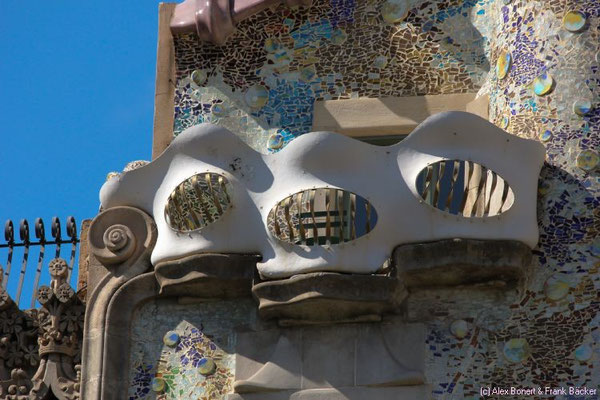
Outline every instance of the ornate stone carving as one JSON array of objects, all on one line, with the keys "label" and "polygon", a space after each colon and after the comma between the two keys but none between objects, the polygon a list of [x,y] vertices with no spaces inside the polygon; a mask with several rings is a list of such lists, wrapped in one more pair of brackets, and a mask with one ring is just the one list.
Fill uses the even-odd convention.
[{"label": "ornate stone carving", "polygon": [[[112,253],[110,259],[108,259],[110,263],[117,263],[126,260],[132,254],[135,249],[135,238],[132,232],[126,225],[116,224],[109,227],[103,234],[103,242],[108,252]],[[107,262],[106,256],[103,260]]]},{"label": "ornate stone carving", "polygon": [[[21,399],[27,398],[31,385],[31,376],[39,364],[38,345],[36,340],[38,327],[37,310],[21,311],[13,301],[5,290],[0,287],[0,399]],[[0,267],[0,285],[4,274]]]},{"label": "ornate stone carving", "polygon": [[57,258],[51,261],[49,267],[51,278],[50,286],[41,286],[38,291],[38,301],[42,305],[37,314],[38,318],[39,334],[38,341],[39,347],[40,365],[32,380],[31,398],[40,399],[45,398],[50,391],[59,399],[79,400],[79,385],[80,377],[78,364],[80,363],[84,312],[84,307],[67,281],[68,273],[68,266],[65,260]]},{"label": "ornate stone carving", "polygon": [[51,277],[50,287],[40,287],[38,291],[38,301],[42,306],[38,313],[38,321],[40,329],[40,334],[38,339],[40,356],[55,353],[63,354],[69,357],[76,357],[80,344],[80,337],[82,329],[84,308],[79,302],[74,291],[66,281],[68,273],[68,267],[66,261],[59,259],[53,259],[49,266]]},{"label": "ornate stone carving", "polygon": [[0,288],[0,398],[14,400],[36,400],[47,399],[50,393],[60,400],[72,400],[79,399],[79,383],[80,379],[79,368],[76,364],[80,362],[81,354],[81,340],[83,327],[84,307],[67,281],[69,267],[64,259],[53,259],[49,265],[51,280],[50,285],[40,287],[36,296],[41,308],[21,311],[4,290]]},{"label": "ornate stone carving", "polygon": [[155,229],[152,219],[146,214],[135,208],[129,207],[115,207],[100,213],[91,224],[89,234],[89,245],[92,252],[97,259],[106,266],[118,266],[134,260],[143,253],[146,248],[153,247],[155,238],[150,231]]},{"label": "ornate stone carving", "polygon": [[29,394],[32,384],[26,372],[22,369],[13,369],[10,375],[10,379],[7,381],[3,381],[0,387],[0,397],[9,400],[30,400]]},{"label": "ornate stone carving", "polygon": [[[87,400],[111,398],[120,398],[125,391],[126,381],[117,365],[122,364],[124,355],[129,353],[128,323],[135,308],[140,302],[158,295],[159,287],[153,272],[145,273],[151,266],[150,255],[157,239],[157,232],[153,218],[140,209],[126,206],[109,208],[97,215],[89,227],[89,250],[108,270],[91,291],[88,299],[85,326],[85,339],[82,351],[81,388],[81,397]],[[111,334],[111,340],[107,340],[107,331]]]}]

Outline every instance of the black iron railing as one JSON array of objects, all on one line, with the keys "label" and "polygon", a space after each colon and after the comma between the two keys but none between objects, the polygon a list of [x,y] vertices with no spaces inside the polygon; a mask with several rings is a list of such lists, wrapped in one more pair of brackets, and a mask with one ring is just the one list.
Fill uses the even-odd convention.
[{"label": "black iron railing", "polygon": [[0,245],[0,249],[7,249],[7,260],[4,269],[1,274],[2,288],[6,292],[13,266],[13,256],[15,248],[23,248],[19,279],[15,293],[9,293],[18,307],[25,283],[25,279],[31,248],[35,246],[39,249],[35,274],[32,284],[31,308],[35,307],[37,292],[44,265],[44,259],[47,246],[55,246],[55,258],[61,257],[61,251],[62,245],[70,245],[70,256],[68,260],[68,270],[67,283],[70,280],[76,256],[79,241],[76,224],[74,217],[70,216],[66,220],[66,230],[67,238],[62,237],[61,225],[59,217],[52,217],[51,232],[52,240],[47,240],[44,223],[41,218],[36,218],[34,226],[35,241],[31,241],[29,224],[26,219],[22,219],[19,224],[19,241],[15,241],[14,223],[8,219],[5,224],[4,236],[6,243]]}]

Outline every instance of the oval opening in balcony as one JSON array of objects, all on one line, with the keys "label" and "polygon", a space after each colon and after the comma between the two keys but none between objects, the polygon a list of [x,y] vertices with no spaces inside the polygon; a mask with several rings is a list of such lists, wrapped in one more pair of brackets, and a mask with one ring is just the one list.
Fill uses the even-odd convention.
[{"label": "oval opening in balcony", "polygon": [[332,188],[317,188],[302,191],[292,195],[280,201],[270,211],[267,222],[269,230],[274,236],[285,242],[297,245],[318,246],[334,245],[354,240],[369,233],[375,226],[377,222],[377,214],[375,208],[365,199],[353,193],[344,190]]},{"label": "oval opening in balcony", "polygon": [[417,175],[416,186],[418,192],[426,204],[451,214],[467,217],[486,217],[498,215],[508,210],[514,202],[514,194],[508,183],[500,175],[480,164],[469,161],[455,160],[442,160],[427,166]]},{"label": "oval opening in balcony", "polygon": [[173,229],[179,232],[188,232],[201,229],[218,220],[229,207],[231,203],[230,191],[230,185],[227,179],[222,175],[215,173],[204,173],[197,174],[181,182],[171,193],[165,206],[165,218],[168,225]]}]

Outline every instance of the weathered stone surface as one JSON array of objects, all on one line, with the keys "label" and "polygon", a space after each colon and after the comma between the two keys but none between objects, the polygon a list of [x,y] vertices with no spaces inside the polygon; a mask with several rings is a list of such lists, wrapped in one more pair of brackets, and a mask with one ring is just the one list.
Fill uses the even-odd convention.
[{"label": "weathered stone surface", "polygon": [[355,381],[357,386],[392,386],[419,385],[424,383],[425,359],[425,342],[426,334],[424,325],[418,324],[406,324],[402,325],[381,323],[364,325],[359,331],[356,342],[356,373]]},{"label": "weathered stone surface", "polygon": [[92,254],[89,254],[88,258],[87,285],[85,292],[85,302],[87,303],[91,295],[94,290],[100,283],[104,277],[110,273],[108,269]]},{"label": "weathered stone surface", "polygon": [[88,240],[88,234],[90,225],[92,220],[90,219],[82,220],[81,227],[80,244],[79,253],[77,289],[76,287],[78,296],[81,301],[85,302],[87,296],[89,273],[90,259],[91,257]]},{"label": "weathered stone surface", "polygon": [[393,253],[393,261],[397,269],[399,278],[408,288],[420,287],[466,285],[483,283],[493,281],[501,281],[509,285],[514,285],[525,278],[531,261],[531,249],[526,245],[517,241],[491,240],[457,239],[403,245],[396,247]]},{"label": "weathered stone surface", "polygon": [[270,393],[261,393],[231,394],[226,396],[226,400],[426,400],[431,398],[431,387],[427,385],[421,385],[417,386],[389,387],[374,388],[360,387],[353,387],[322,389],[312,389],[297,391],[285,391]]},{"label": "weathered stone surface", "polygon": [[107,268],[107,272],[88,294],[83,340],[81,382],[81,397],[87,400],[98,399],[122,399],[127,390],[127,382],[122,378],[123,358],[129,351],[129,322],[135,309],[140,303],[158,295],[158,286],[153,272],[142,274],[150,268],[150,255],[156,242],[157,232],[153,219],[141,210],[131,207],[116,207],[107,210],[96,216],[90,227],[89,242],[91,252]]},{"label": "weathered stone surface", "polygon": [[[425,381],[424,372],[425,330],[423,325],[418,324],[377,323],[379,324],[360,324],[338,325],[317,328],[310,327],[242,333],[238,333],[236,348],[236,373],[234,391],[241,394],[259,392],[264,395],[274,391],[281,391],[281,396],[290,396],[297,391],[309,389],[338,388],[349,388],[355,386],[379,386],[383,387],[423,385]],[[275,399],[291,397],[272,397]],[[253,398],[244,396],[239,399]]]},{"label": "weathered stone surface", "polygon": [[250,332],[238,335],[236,346],[236,365],[234,389],[237,393],[259,392],[288,389],[300,389],[302,384],[302,330],[288,330],[281,332],[277,330],[260,332]]},{"label": "weathered stone surface", "polygon": [[302,389],[337,387],[348,387],[354,385],[355,377],[356,346],[354,345],[359,329],[355,327],[345,327],[341,329],[324,328],[303,329],[302,336]]},{"label": "weathered stone surface", "polygon": [[299,320],[305,322],[334,322],[358,320],[363,320],[365,316],[372,320],[384,313],[393,311],[402,301],[406,296],[406,292],[396,277],[381,275],[365,275],[318,272],[298,275],[285,279],[255,283],[252,289],[252,293],[259,302],[259,315],[266,319],[276,318],[286,320]]},{"label": "weathered stone surface", "polygon": [[226,254],[198,254],[171,261],[162,262],[155,266],[155,274],[160,286],[160,294],[169,295],[186,296],[207,298],[212,297],[233,297],[251,295],[252,280],[256,264],[260,259],[260,255]]}]

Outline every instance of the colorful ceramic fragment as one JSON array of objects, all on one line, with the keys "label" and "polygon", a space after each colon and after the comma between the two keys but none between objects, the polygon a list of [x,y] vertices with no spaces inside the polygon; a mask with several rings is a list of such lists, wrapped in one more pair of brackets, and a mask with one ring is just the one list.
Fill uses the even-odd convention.
[{"label": "colorful ceramic fragment", "polygon": [[542,142],[546,142],[550,140],[552,137],[552,132],[549,130],[545,130],[539,134],[539,138]]},{"label": "colorful ceramic fragment", "polygon": [[456,338],[461,339],[467,336],[468,332],[468,325],[466,321],[464,320],[454,320],[450,326],[450,330],[451,332]]},{"label": "colorful ceramic fragment", "polygon": [[579,32],[585,27],[586,23],[586,16],[582,12],[576,11],[568,11],[563,18],[563,25],[565,29],[571,32]]},{"label": "colorful ceramic fragment", "polygon": [[545,95],[551,92],[554,84],[554,80],[552,76],[545,72],[535,78],[533,83],[534,93],[539,96]]},{"label": "colorful ceramic fragment", "polygon": [[545,292],[546,298],[552,301],[557,301],[562,299],[568,294],[569,290],[569,284],[555,277],[550,277],[546,282],[544,286],[544,290]]},{"label": "colorful ceramic fragment", "polygon": [[282,147],[284,143],[284,139],[282,135],[277,133],[270,136],[268,140],[268,148],[271,150],[278,150]]},{"label": "colorful ceramic fragment", "polygon": [[211,106],[211,112],[214,116],[221,117],[227,115],[227,110],[223,103],[216,103]]},{"label": "colorful ceramic fragment", "polygon": [[577,157],[577,166],[581,169],[585,171],[591,171],[597,167],[600,161],[600,157],[598,153],[590,149],[586,149],[581,151]]},{"label": "colorful ceramic fragment", "polygon": [[262,85],[254,85],[249,88],[245,94],[245,98],[246,104],[254,110],[258,110],[264,107],[268,101],[269,97],[269,93],[266,87]]},{"label": "colorful ceramic fragment", "polygon": [[201,101],[202,97],[202,92],[199,90],[192,90],[190,94],[190,97],[195,100],[197,101]]},{"label": "colorful ceramic fragment", "polygon": [[276,39],[272,38],[266,38],[264,44],[264,48],[266,52],[271,53],[272,53],[278,50],[280,46],[280,42]]},{"label": "colorful ceramic fragment", "polygon": [[162,393],[164,390],[166,385],[165,384],[165,380],[160,377],[154,377],[151,382],[151,386],[152,390],[153,391],[157,393]]},{"label": "colorful ceramic fragment", "polygon": [[174,331],[169,331],[164,335],[163,339],[163,343],[168,346],[171,347],[175,347],[179,342],[180,338],[178,333]]},{"label": "colorful ceramic fragment", "polygon": [[590,246],[589,248],[592,255],[596,257],[600,257],[600,238],[598,238],[594,240],[594,241]]},{"label": "colorful ceramic fragment", "polygon": [[281,48],[268,55],[268,57],[273,63],[272,65],[275,70],[279,72],[287,71],[291,62],[293,58],[290,50],[286,48]]},{"label": "colorful ceramic fragment", "polygon": [[574,113],[580,116],[584,116],[591,112],[592,110],[592,106],[591,101],[587,100],[580,99],[580,100],[575,101],[573,105],[573,109]]},{"label": "colorful ceramic fragment", "polygon": [[383,5],[381,10],[381,14],[385,22],[390,24],[394,24],[398,23],[402,21],[407,17],[409,9],[407,0],[387,0]]},{"label": "colorful ceramic fragment", "polygon": [[496,64],[495,71],[497,79],[504,79],[507,75],[509,71],[512,64],[512,58],[511,53],[505,50],[502,50],[498,57]]},{"label": "colorful ceramic fragment", "polygon": [[551,188],[551,186],[549,182],[545,181],[540,181],[538,185],[538,192],[540,195],[544,195],[549,193]]},{"label": "colorful ceramic fragment", "polygon": [[300,70],[299,79],[301,81],[307,83],[313,81],[315,78],[317,73],[316,69],[314,65],[310,65],[310,66],[305,67]]},{"label": "colorful ceramic fragment", "polygon": [[528,343],[525,338],[514,338],[506,342],[503,349],[503,353],[505,357],[509,362],[514,363],[520,363],[524,361],[529,357],[530,351]]},{"label": "colorful ceramic fragment", "polygon": [[201,86],[205,83],[208,77],[206,72],[201,69],[197,69],[193,71],[191,75],[191,79],[196,85]]},{"label": "colorful ceramic fragment", "polygon": [[591,359],[593,354],[593,350],[591,346],[588,344],[582,344],[575,349],[574,354],[575,358],[579,361],[581,362],[585,362]]},{"label": "colorful ceramic fragment", "polygon": [[198,366],[198,370],[201,374],[206,376],[209,375],[213,374],[216,370],[216,365],[213,359],[211,358],[202,358],[199,362]]},{"label": "colorful ceramic fragment", "polygon": [[346,33],[343,29],[339,28],[335,30],[334,31],[330,40],[331,40],[332,44],[336,45],[340,45],[344,43],[347,39],[347,35]]},{"label": "colorful ceramic fragment", "polygon": [[373,66],[379,69],[383,69],[387,65],[388,61],[386,56],[381,55],[379,56],[378,56],[374,59]]}]

